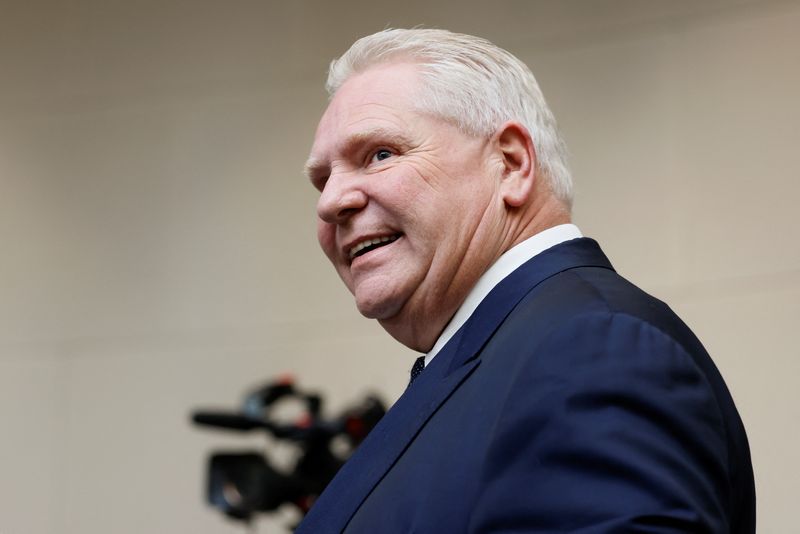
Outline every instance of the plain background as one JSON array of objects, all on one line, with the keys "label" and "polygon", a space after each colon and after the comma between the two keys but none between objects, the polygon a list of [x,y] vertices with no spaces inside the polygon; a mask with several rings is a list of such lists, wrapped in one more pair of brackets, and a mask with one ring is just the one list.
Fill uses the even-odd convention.
[{"label": "plain background", "polygon": [[[196,430],[187,421],[192,407],[237,407],[245,390],[286,371],[327,395],[330,415],[375,390],[391,401],[401,393],[415,354],[394,342],[376,324],[362,318],[315,242],[315,193],[300,172],[327,98],[322,88],[327,64],[358,37],[388,27],[429,26],[483,35],[530,64],[555,112],[570,149],[577,190],[574,216],[584,233],[598,239],[620,272],[667,302],[694,328],[725,375],[749,432],[758,489],[759,533],[785,533],[794,529],[800,468],[799,354],[796,339],[800,316],[800,227],[797,204],[800,193],[800,1],[636,0],[431,2],[227,1],[0,1],[0,518],[1,534],[242,533],[203,502],[205,458],[211,449],[265,445],[266,439]],[[257,532],[281,532],[292,512],[256,524]],[[272,443],[271,453],[289,459],[292,449]]]}]

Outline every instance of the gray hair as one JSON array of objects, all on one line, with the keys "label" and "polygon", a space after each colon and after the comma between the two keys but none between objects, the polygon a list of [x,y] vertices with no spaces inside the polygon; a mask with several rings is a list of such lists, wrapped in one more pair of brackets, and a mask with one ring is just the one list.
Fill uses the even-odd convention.
[{"label": "gray hair", "polygon": [[568,207],[572,202],[572,178],[567,162],[566,146],[558,132],[555,120],[530,69],[516,57],[485,39],[438,29],[388,29],[362,38],[355,42],[343,56],[331,62],[326,87],[331,98],[350,76],[364,71],[371,67],[393,61],[410,61],[420,64],[425,90],[415,97],[421,110],[455,123],[463,132],[477,136],[491,136],[500,125],[509,120],[519,121],[529,130],[534,140],[537,158],[537,171],[546,178],[553,193]]}]

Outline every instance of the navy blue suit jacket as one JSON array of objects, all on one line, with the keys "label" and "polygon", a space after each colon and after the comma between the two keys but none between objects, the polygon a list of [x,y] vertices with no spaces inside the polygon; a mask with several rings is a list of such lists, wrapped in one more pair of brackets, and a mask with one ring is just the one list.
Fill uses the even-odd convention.
[{"label": "navy blue suit jacket", "polygon": [[581,238],[553,247],[524,264],[500,283],[380,422],[320,497],[298,529],[298,533],[556,533],[667,532],[754,533],[755,502],[752,470],[745,431],[725,384],[700,342],[668,307],[618,276],[594,240]]}]

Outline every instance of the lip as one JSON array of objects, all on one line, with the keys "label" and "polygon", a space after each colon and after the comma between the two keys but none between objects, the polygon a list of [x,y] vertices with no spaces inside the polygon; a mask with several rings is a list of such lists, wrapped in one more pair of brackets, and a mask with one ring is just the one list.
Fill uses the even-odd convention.
[{"label": "lip", "polygon": [[351,263],[361,256],[351,257],[350,251],[358,245],[366,241],[387,238],[395,238],[395,240],[387,244],[387,245],[395,242],[401,238],[403,234],[399,232],[381,232],[379,233],[364,234],[348,241],[341,249],[341,253],[348,263]]}]

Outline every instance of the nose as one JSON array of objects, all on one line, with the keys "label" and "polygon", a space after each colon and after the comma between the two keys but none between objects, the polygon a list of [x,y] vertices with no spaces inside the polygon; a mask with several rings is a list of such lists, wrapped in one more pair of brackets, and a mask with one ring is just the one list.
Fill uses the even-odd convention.
[{"label": "nose", "polygon": [[356,177],[345,173],[332,173],[325,184],[317,204],[317,212],[320,219],[331,224],[342,224],[367,205],[368,197]]}]

